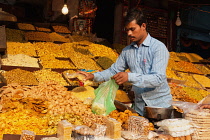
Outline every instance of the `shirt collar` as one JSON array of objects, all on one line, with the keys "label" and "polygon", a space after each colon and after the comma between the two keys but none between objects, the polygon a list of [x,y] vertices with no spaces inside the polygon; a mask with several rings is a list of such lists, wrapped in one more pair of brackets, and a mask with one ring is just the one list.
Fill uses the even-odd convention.
[{"label": "shirt collar", "polygon": [[[145,47],[149,47],[150,45],[150,43],[151,37],[149,33],[148,34],[146,38],[143,42],[144,43],[140,44],[140,46]],[[132,41],[131,46],[136,47],[138,47],[136,43],[137,42],[133,42]]]}]

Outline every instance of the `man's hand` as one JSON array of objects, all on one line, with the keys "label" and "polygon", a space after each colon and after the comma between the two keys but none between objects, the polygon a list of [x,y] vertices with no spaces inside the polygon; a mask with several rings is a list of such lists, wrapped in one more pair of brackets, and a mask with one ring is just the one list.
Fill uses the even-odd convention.
[{"label": "man's hand", "polygon": [[201,109],[210,109],[210,104],[203,104],[198,107]]},{"label": "man's hand", "polygon": [[83,80],[93,80],[94,79],[94,75],[91,73],[84,72],[82,71],[78,71],[77,73],[85,75],[85,79]]},{"label": "man's hand", "polygon": [[112,77],[118,85],[120,85],[128,81],[128,73],[126,72],[120,72],[118,73]]}]

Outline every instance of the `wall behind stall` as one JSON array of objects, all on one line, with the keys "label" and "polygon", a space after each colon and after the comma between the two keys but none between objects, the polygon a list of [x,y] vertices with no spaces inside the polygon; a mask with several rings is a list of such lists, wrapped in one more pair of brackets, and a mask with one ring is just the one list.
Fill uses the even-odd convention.
[{"label": "wall behind stall", "polygon": [[[182,23],[183,24],[179,27],[177,27],[177,51],[182,52],[190,52],[199,54],[201,56],[206,59],[210,57],[210,6],[189,6],[188,8],[184,8],[180,10],[181,14],[180,16]],[[189,45],[186,44],[188,43]]]},{"label": "wall behind stall", "polygon": [[93,32],[97,34],[97,37],[102,38],[104,38],[108,40],[108,42],[112,44],[113,42],[114,23],[114,15],[115,1],[113,0],[96,0],[96,4],[98,8],[96,12],[95,22],[93,26]]}]

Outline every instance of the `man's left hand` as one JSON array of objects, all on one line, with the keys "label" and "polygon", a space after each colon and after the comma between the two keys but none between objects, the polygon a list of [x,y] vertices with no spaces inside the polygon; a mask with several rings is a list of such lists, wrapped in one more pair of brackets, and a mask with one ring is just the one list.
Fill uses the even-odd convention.
[{"label": "man's left hand", "polygon": [[118,85],[120,85],[128,81],[128,73],[126,72],[120,72],[118,73],[112,77]]}]

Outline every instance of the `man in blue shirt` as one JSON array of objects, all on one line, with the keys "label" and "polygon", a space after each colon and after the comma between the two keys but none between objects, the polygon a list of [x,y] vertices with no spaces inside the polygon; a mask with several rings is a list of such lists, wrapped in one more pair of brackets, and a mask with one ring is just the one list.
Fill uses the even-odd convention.
[{"label": "man in blue shirt", "polygon": [[[134,108],[140,115],[144,115],[144,109],[145,105],[149,106],[162,107],[171,107],[170,101],[173,99],[170,93],[170,89],[167,82],[166,73],[166,69],[168,62],[169,57],[169,53],[166,47],[163,43],[156,39],[150,36],[146,29],[146,19],[143,14],[141,10],[133,9],[127,15],[125,21],[125,27],[128,36],[132,42],[131,44],[125,47],[115,63],[109,68],[103,71],[92,74],[83,72],[79,73],[86,75],[86,80],[93,80],[97,82],[104,81],[108,81],[111,77],[115,80],[118,85],[122,84],[129,81],[132,85],[132,89],[134,92],[135,97],[134,100]],[[130,70],[130,72],[125,72],[126,68]]]}]

